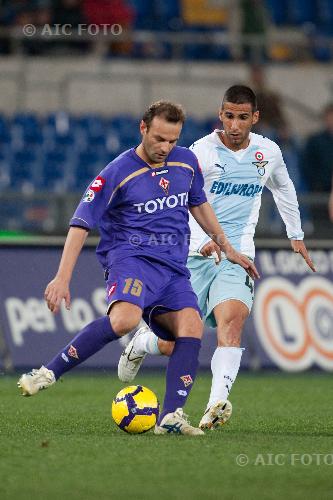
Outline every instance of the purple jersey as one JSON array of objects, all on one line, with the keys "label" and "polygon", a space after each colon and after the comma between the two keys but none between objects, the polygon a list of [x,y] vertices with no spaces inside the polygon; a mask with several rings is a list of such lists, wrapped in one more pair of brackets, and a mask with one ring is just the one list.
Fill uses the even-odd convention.
[{"label": "purple jersey", "polygon": [[207,201],[203,190],[204,180],[196,157],[189,149],[175,146],[163,164],[155,168],[151,167],[137,155],[134,148],[123,153],[107,165],[87,189],[70,222],[70,226],[79,226],[89,230],[98,226],[101,238],[97,251],[97,255],[103,267],[108,268],[112,263],[130,256],[140,256],[156,260],[179,272],[189,275],[186,266],[189,243],[188,207],[199,205]]}]

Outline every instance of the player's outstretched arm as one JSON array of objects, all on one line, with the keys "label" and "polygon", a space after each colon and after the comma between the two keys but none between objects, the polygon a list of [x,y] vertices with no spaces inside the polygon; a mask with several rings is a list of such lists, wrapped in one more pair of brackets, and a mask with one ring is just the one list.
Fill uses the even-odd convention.
[{"label": "player's outstretched arm", "polygon": [[61,259],[57,273],[55,277],[47,286],[45,290],[44,297],[47,303],[48,308],[54,313],[58,313],[62,300],[65,300],[66,308],[70,309],[70,296],[69,285],[75,265],[88,234],[87,230],[77,227],[71,227],[68,232]]},{"label": "player's outstretched arm", "polygon": [[190,207],[190,211],[192,215],[205,232],[206,232],[225,254],[227,259],[232,262],[241,265],[253,279],[260,277],[258,272],[253,262],[245,256],[236,251],[232,246],[225,235],[217,219],[214,211],[209,203],[205,202],[200,205]]},{"label": "player's outstretched arm", "polygon": [[290,240],[292,249],[295,253],[299,253],[302,256],[309,267],[313,272],[317,272],[316,271],[315,267],[309,255],[306,247],[303,240]]}]

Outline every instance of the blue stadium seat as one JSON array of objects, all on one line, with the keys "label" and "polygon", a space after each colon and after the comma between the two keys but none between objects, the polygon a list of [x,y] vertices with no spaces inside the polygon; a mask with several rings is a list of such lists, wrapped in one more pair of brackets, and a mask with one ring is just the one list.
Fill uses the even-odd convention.
[{"label": "blue stadium seat", "polygon": [[76,163],[73,169],[73,174],[71,181],[71,188],[75,191],[82,192],[88,185],[105,166],[108,162],[106,161],[105,154],[98,154],[95,148],[90,148],[86,150],[81,152],[76,159]]},{"label": "blue stadium seat", "polygon": [[0,144],[1,146],[5,144],[10,144],[11,140],[11,135],[9,126],[5,125],[7,124],[1,124],[0,122]]},{"label": "blue stadium seat", "polygon": [[68,133],[72,126],[74,121],[75,121],[73,117],[68,113],[65,111],[59,111],[54,113],[50,113],[46,118],[45,123],[46,125],[51,127],[58,133]]},{"label": "blue stadium seat", "polygon": [[269,13],[274,24],[279,25],[283,25],[287,24],[288,20],[288,12],[287,6],[288,0],[266,0],[266,3],[267,9]]},{"label": "blue stadium seat", "polygon": [[121,140],[119,132],[112,128],[107,129],[106,138],[106,153],[109,154],[116,154],[114,155],[120,154],[121,150]]},{"label": "blue stadium seat", "polygon": [[138,129],[139,119],[136,119],[132,116],[124,114],[125,115],[118,115],[111,119],[108,123],[109,127],[117,130],[118,131],[121,142],[126,145],[126,147],[130,144],[138,143],[140,139],[140,134]]},{"label": "blue stadium seat", "polygon": [[0,151],[0,190],[4,189],[8,186],[10,181],[9,168],[10,151],[6,148],[1,148]]},{"label": "blue stadium seat", "polygon": [[0,115],[0,143],[6,143],[10,142],[10,134],[9,129],[10,131],[10,126],[8,120],[4,115]]},{"label": "blue stadium seat", "polygon": [[206,129],[204,121],[196,120],[190,117],[188,117],[183,127],[182,133],[178,144],[185,147],[188,147],[195,141],[206,134]]},{"label": "blue stadium seat", "polygon": [[288,0],[288,20],[290,24],[301,25],[305,23],[310,23],[315,21],[316,17],[316,2],[313,0]]},{"label": "blue stadium seat", "polygon": [[91,147],[96,149],[99,151],[105,151],[106,147],[106,136],[103,134],[99,135],[96,135],[88,136],[87,139],[89,147]]},{"label": "blue stadium seat", "polygon": [[317,0],[317,22],[320,29],[320,32],[329,35],[333,35],[333,4],[332,0]]},{"label": "blue stadium seat", "polygon": [[55,148],[59,148],[59,149],[72,147],[75,141],[73,134],[70,132],[66,134],[56,134],[54,137],[54,144]]},{"label": "blue stadium seat", "polygon": [[182,21],[180,17],[180,8],[178,0],[167,0],[169,1],[161,0],[155,0],[156,18],[156,28],[163,30],[176,30],[180,28]]},{"label": "blue stadium seat", "polygon": [[66,187],[67,183],[67,179],[69,175],[67,157],[63,151],[57,150],[47,152],[43,158],[42,169],[39,186],[42,188],[44,188],[55,191],[60,190]]},{"label": "blue stadium seat", "polygon": [[30,128],[38,129],[41,125],[36,115],[32,113],[16,113],[13,118],[12,123],[21,127],[25,130],[32,129]]},{"label": "blue stadium seat", "polygon": [[76,126],[81,128],[82,129],[86,130],[89,135],[98,135],[103,133],[105,125],[105,121],[101,116],[93,114],[87,114],[81,116],[76,119]]},{"label": "blue stadium seat", "polygon": [[11,159],[9,172],[10,174],[10,185],[12,188],[21,190],[28,189],[32,191],[36,185],[38,164],[37,159],[35,152],[31,150],[24,149],[15,153],[14,153]]},{"label": "blue stadium seat", "polygon": [[140,30],[151,30],[156,27],[155,18],[155,4],[154,0],[130,0],[130,4],[135,8],[136,14],[134,28]]},{"label": "blue stadium seat", "polygon": [[32,128],[23,131],[23,140],[27,147],[32,147],[41,145],[44,141],[44,138],[42,132],[40,128]]}]

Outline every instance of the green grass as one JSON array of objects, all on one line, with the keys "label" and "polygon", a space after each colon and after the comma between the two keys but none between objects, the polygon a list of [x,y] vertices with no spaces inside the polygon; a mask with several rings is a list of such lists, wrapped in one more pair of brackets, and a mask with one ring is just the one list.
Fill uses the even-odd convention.
[{"label": "green grass", "polygon": [[[179,436],[154,436],[152,432],[141,435],[128,435],[117,428],[110,417],[111,399],[122,386],[113,376],[81,374],[69,374],[54,387],[32,398],[21,398],[15,388],[16,378],[3,376],[0,380],[0,499],[5,500],[34,500],[177,499],[324,499],[333,497],[333,465],[324,465],[323,457],[308,457],[313,454],[330,454],[326,461],[332,464],[333,444],[333,425],[331,409],[332,384],[330,375],[317,373],[290,375],[276,373],[255,375],[241,373],[232,393],[234,413],[229,423],[223,428],[195,438]],[[199,376],[186,408],[193,423],[198,423],[209,391],[210,379],[209,374]],[[151,388],[162,399],[164,391],[164,376],[146,374],[136,380]],[[249,465],[242,467],[236,464],[236,457],[240,454],[248,455]],[[302,454],[308,454],[302,461],[307,462],[312,458],[312,464],[304,465],[299,461]],[[285,465],[270,465],[274,460],[285,461]]]}]

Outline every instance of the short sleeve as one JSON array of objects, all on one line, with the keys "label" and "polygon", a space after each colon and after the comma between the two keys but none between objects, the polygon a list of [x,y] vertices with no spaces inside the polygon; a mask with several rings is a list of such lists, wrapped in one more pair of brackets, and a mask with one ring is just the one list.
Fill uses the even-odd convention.
[{"label": "short sleeve", "polygon": [[191,187],[189,193],[189,206],[195,206],[203,204],[208,200],[204,191],[204,180],[202,172],[197,158],[194,155],[195,159],[194,172]]},{"label": "short sleeve", "polygon": [[92,229],[98,225],[106,209],[112,201],[117,186],[116,177],[116,170],[112,166],[108,166],[93,180],[86,190],[70,221],[70,226],[79,226],[88,230]]}]

